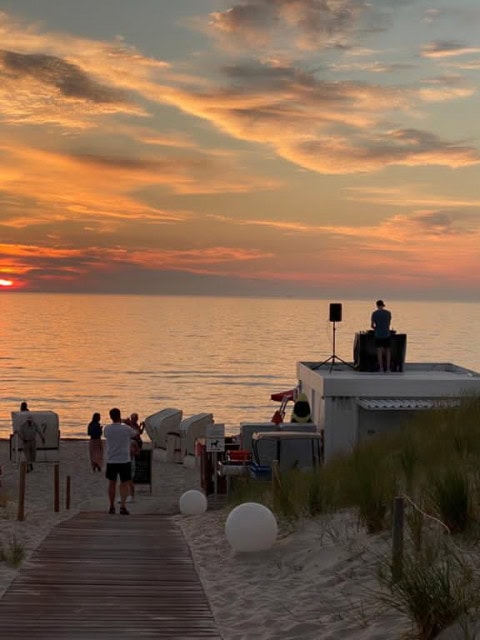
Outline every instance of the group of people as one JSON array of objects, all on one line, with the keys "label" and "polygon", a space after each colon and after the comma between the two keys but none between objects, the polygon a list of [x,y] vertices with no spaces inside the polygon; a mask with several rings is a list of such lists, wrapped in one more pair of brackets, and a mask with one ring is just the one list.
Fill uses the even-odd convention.
[{"label": "group of people", "polygon": [[[101,423],[101,415],[97,411],[93,415],[86,431],[90,439],[89,444],[90,461],[93,472],[102,471],[104,459],[104,446],[102,435],[106,444],[106,468],[105,475],[108,480],[109,513],[116,514],[115,501],[117,480],[120,480],[119,492],[120,496],[120,514],[129,515],[126,504],[134,499],[135,487],[133,480],[135,472],[135,459],[139,454],[143,446],[142,435],[144,428],[144,423],[140,423],[138,413],[134,412],[127,418],[122,421],[120,409],[112,408],[109,412],[111,423],[103,427]],[[23,401],[20,406],[20,412],[26,412],[25,420],[21,422],[16,430],[23,452],[28,472],[33,471],[33,464],[36,459],[36,444],[37,434],[45,444],[45,438],[44,434],[30,413],[27,402]]]},{"label": "group of people", "polygon": [[141,436],[144,430],[144,424],[139,422],[139,417],[137,413],[132,413],[129,418],[122,420],[120,409],[112,408],[109,412],[111,423],[102,428],[101,421],[101,416],[98,412],[94,413],[86,431],[90,437],[89,449],[91,465],[94,472],[102,470],[104,454],[102,434],[106,443],[106,470],[105,475],[109,482],[108,487],[108,494],[110,503],[109,514],[116,514],[115,501],[117,480],[120,480],[119,492],[120,496],[120,514],[129,515],[126,504],[134,499],[135,487],[133,480],[135,472],[135,459],[141,450],[143,445]]}]

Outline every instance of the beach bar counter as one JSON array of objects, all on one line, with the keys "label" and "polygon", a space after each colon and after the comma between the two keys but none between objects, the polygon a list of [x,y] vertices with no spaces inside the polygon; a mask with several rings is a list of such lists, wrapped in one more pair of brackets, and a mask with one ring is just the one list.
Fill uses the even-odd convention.
[{"label": "beach bar counter", "polygon": [[297,374],[300,390],[306,394],[310,403],[313,421],[324,434],[324,461],[328,462],[334,455],[349,452],[358,444],[372,437],[398,429],[419,412],[458,404],[462,397],[480,395],[480,373],[449,363],[408,363],[403,365],[401,372],[369,372],[356,370],[352,364],[337,362],[333,364],[313,362],[297,362]]}]

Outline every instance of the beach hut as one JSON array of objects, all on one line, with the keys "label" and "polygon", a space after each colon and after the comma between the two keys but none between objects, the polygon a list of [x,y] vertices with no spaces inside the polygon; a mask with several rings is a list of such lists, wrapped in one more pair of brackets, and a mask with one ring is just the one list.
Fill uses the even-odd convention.
[{"label": "beach hut", "polygon": [[387,373],[356,370],[353,366],[342,363],[332,366],[316,362],[299,362],[296,367],[300,390],[306,394],[310,404],[314,422],[324,434],[324,458],[326,463],[336,455],[351,452],[357,445],[381,434],[386,434],[400,429],[421,412],[458,405],[462,398],[480,395],[480,374],[476,372],[451,363],[405,363],[401,370]]}]

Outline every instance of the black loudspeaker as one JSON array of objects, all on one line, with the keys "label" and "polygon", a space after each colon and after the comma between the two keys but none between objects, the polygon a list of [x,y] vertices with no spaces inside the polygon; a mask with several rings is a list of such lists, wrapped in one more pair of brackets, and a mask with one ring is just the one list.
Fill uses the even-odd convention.
[{"label": "black loudspeaker", "polygon": [[342,304],[340,303],[330,303],[329,312],[329,321],[332,322],[340,322],[342,319]]}]

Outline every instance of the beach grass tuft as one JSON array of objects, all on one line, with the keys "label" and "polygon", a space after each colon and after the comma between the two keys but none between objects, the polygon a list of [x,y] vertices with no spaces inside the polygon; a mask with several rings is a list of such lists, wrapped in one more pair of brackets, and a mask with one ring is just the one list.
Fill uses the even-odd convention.
[{"label": "beach grass tuft", "polygon": [[10,499],[10,497],[4,492],[0,490],[0,508],[6,508]]},{"label": "beach grass tuft", "polygon": [[271,503],[271,486],[269,482],[257,481],[249,477],[244,477],[240,478],[234,478],[228,496],[228,505],[232,508],[245,502],[258,502],[263,504],[267,504]]},{"label": "beach grass tuft", "polygon": [[443,630],[447,628],[453,623],[477,609],[480,600],[478,575],[470,558],[463,555],[449,544],[440,542],[434,540],[425,545],[420,553],[407,553],[403,560],[403,572],[401,578],[393,577],[389,558],[380,563],[379,572],[379,582],[385,589],[377,595],[379,600],[391,608],[401,612],[411,619],[416,629],[416,637],[420,640],[432,640]]},{"label": "beach grass tuft", "polygon": [[431,487],[432,501],[434,506],[438,512],[439,517],[452,534],[464,532],[473,519],[470,507],[471,493],[469,479],[463,469],[453,465],[437,472],[431,479]]},{"label": "beach grass tuft", "polygon": [[13,534],[11,538],[4,542],[0,548],[0,560],[6,562],[10,567],[18,568],[22,563],[26,555],[25,545]]}]

